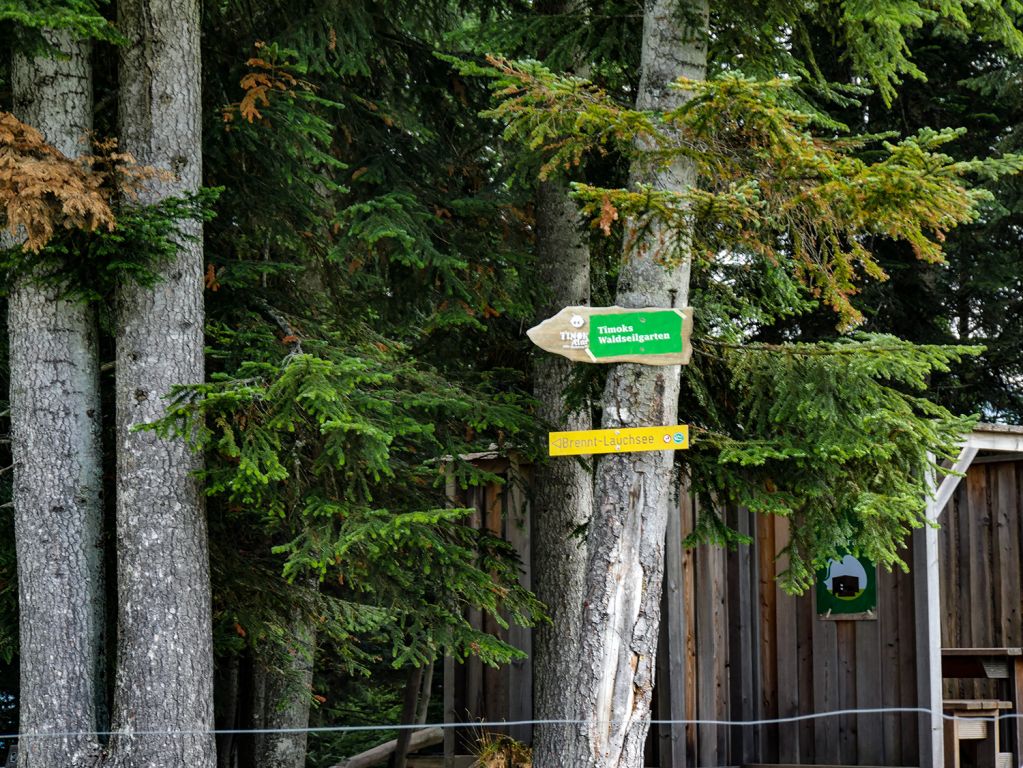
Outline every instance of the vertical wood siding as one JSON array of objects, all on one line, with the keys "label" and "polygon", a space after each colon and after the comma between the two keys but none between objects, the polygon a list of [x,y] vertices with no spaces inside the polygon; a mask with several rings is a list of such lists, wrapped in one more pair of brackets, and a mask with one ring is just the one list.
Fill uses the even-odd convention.
[{"label": "vertical wood siding", "polygon": [[[917,707],[916,636],[913,574],[879,572],[876,621],[830,621],[817,618],[813,594],[793,597],[779,590],[775,576],[786,566],[779,556],[789,539],[787,520],[758,517],[742,510],[727,511],[728,524],[753,538],[751,544],[729,552],[715,547],[681,548],[681,541],[692,529],[699,510],[692,499],[684,498],[667,548],[673,568],[664,581],[675,591],[665,601],[655,717],[745,721],[860,708]],[[943,646],[1023,646],[1023,558],[1023,461],[1000,461],[972,466],[943,513],[939,535],[942,641]],[[734,727],[714,725],[656,726],[651,729],[647,764],[685,768],[763,763],[919,766],[918,714],[840,716],[775,725]],[[458,719],[527,720],[531,712],[531,675],[529,661],[488,672],[472,661],[456,669],[455,703]],[[467,491],[457,500],[479,511],[473,523],[502,533],[513,542],[525,562],[524,584],[529,580],[529,544],[528,491],[522,483]],[[991,697],[995,691],[982,682],[945,683],[946,697]],[[499,632],[529,652],[529,631]],[[504,473],[509,463],[499,459],[486,468]],[[517,729],[514,735],[528,741],[528,729]]]},{"label": "vertical wood siding", "polygon": [[[794,598],[780,590],[775,576],[786,567],[780,554],[790,539],[787,520],[757,517],[743,511],[728,512],[729,524],[753,538],[753,543],[730,552],[713,547],[699,547],[681,557],[692,564],[692,598],[684,603],[685,616],[665,615],[662,620],[686,625],[687,716],[702,720],[743,720],[766,719],[859,708],[916,706],[915,634],[912,574],[880,572],[878,583],[878,619],[870,621],[838,621],[818,619],[812,593]],[[684,754],[672,755],[672,766],[733,766],[747,763],[830,764],[889,766],[918,766],[918,715],[878,715],[840,716],[776,725],[735,727],[704,725],[693,728]],[[691,531],[696,508],[691,502],[681,504],[682,532]]]},{"label": "vertical wood siding", "polygon": [[[1021,509],[1023,482],[1023,461],[996,461],[977,463],[970,467],[940,518],[939,547],[941,589],[942,645],[946,647],[990,647],[1023,646],[1021,547],[1023,540],[1023,515]],[[945,681],[944,695],[948,698],[994,698],[997,694],[992,681]]]},{"label": "vertical wood siding", "polygon": [[[454,740],[456,753],[468,755],[483,730],[507,734],[528,744],[532,739],[532,726],[494,727],[495,722],[532,720],[532,664],[530,658],[532,639],[530,630],[513,625],[505,628],[476,610],[469,610],[468,619],[474,627],[483,628],[527,653],[527,657],[496,669],[485,666],[474,657],[461,664],[455,664],[451,675],[453,691],[447,691],[445,697],[454,712],[445,716],[461,723],[480,723],[479,727],[458,729]],[[498,534],[513,545],[522,563],[520,583],[528,588],[531,584],[528,491],[529,469],[503,458],[477,461],[480,468],[501,476],[504,482],[465,489],[449,488],[452,504],[476,510],[466,519],[466,524]]]}]

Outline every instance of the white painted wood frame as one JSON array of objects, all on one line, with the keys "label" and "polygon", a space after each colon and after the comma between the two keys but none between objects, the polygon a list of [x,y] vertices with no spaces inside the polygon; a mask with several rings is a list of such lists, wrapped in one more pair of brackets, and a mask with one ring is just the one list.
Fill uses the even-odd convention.
[{"label": "white painted wood frame", "polygon": [[[941,705],[942,699],[940,602],[940,573],[938,549],[938,529],[929,527],[915,532],[913,539],[913,571],[924,578],[915,578],[916,625],[918,642],[917,670],[919,706],[930,710],[930,715],[922,715],[920,734],[920,766],[944,766],[943,726]],[[942,515],[963,476],[982,450],[1006,454],[1023,453],[1023,427],[998,424],[978,424],[963,443],[956,461],[939,480],[932,474],[933,497],[927,506],[927,520],[940,524]]]}]

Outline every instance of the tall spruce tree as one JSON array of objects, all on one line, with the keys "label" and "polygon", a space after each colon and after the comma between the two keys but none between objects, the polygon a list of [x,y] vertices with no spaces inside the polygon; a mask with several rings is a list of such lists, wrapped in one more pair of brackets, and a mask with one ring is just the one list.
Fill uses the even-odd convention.
[{"label": "tall spruce tree", "polygon": [[[139,428],[162,417],[172,386],[201,383],[204,378],[204,330],[202,233],[198,223],[181,223],[181,239],[176,254],[158,267],[159,281],[151,287],[127,280],[118,289],[116,317],[116,382],[118,643],[112,753],[117,766],[214,766],[211,613],[207,529],[203,492],[197,474],[202,458],[189,449],[184,439],[162,439]],[[167,172],[166,180],[152,180],[141,196],[144,204],[197,191],[202,181],[199,2],[119,2],[118,19],[125,42],[121,47],[119,106],[122,146],[142,163]]]},{"label": "tall spruce tree", "polygon": [[[368,671],[370,658],[357,650],[367,635],[398,666],[429,664],[438,653],[481,656],[489,664],[514,657],[514,649],[471,627],[462,616],[465,606],[530,622],[538,615],[536,603],[516,585],[515,560],[505,545],[486,533],[473,533],[459,523],[466,510],[446,512],[436,458],[460,455],[520,430],[525,414],[515,394],[448,351],[474,348],[500,363],[513,323],[502,319],[524,308],[515,272],[526,229],[500,178],[499,165],[475,130],[475,107],[432,49],[463,18],[444,2],[433,5],[395,3],[391,14],[374,5],[315,8],[299,20],[290,6],[266,4],[256,18],[230,5],[211,8],[207,21],[216,62],[208,75],[214,180],[230,184],[224,196],[225,226],[211,233],[216,249],[206,279],[217,313],[210,334],[218,348],[214,366],[229,377],[254,359],[264,380],[291,406],[287,388],[308,377],[309,390],[330,400],[319,384],[324,371],[298,354],[279,357],[297,343],[339,376],[332,383],[369,393],[394,376],[394,387],[360,402],[391,411],[397,397],[418,417],[362,421],[374,438],[354,439],[328,457],[320,454],[324,436],[299,430],[305,442],[281,441],[290,472],[317,483],[269,489],[288,500],[286,522],[263,520],[263,507],[229,498],[224,487],[213,488],[219,562],[217,645],[237,651],[239,632],[258,640],[266,674],[287,671],[288,621],[314,622],[347,673]],[[88,257],[70,261],[75,295],[107,296],[107,287],[90,282],[97,275],[118,275],[119,386],[140,419],[163,412],[162,394],[122,384],[142,369],[136,332],[187,292],[178,244],[155,257],[147,249],[145,220],[124,206],[110,240],[88,241]],[[147,562],[181,584],[187,575],[162,562],[164,538],[145,526],[158,518],[131,518],[145,451],[176,450],[149,432],[126,431],[126,418],[120,418],[118,444],[140,448],[121,456],[127,484],[119,496],[120,564],[125,589],[115,724],[120,728],[110,747],[111,760],[133,761],[150,736],[133,737],[127,718],[150,669],[131,652],[150,631],[142,622],[160,600],[139,601],[147,576],[131,547],[142,533],[154,556]],[[181,55],[181,46],[144,38],[124,51],[122,110],[126,146],[143,162],[174,172],[197,167],[187,154],[172,152],[169,170],[160,153],[175,125],[157,110],[188,90],[176,87],[151,100],[132,78],[144,69],[153,75],[154,94],[167,86],[161,56]],[[316,541],[332,524],[315,492],[334,504],[358,503],[346,529],[320,540],[354,553],[352,563],[337,554],[338,582],[318,597],[306,587],[305,571],[322,578]],[[301,726],[312,693],[289,675],[278,675],[267,688],[283,698],[261,707],[283,725]],[[435,576],[414,581],[395,563],[411,558],[418,542],[440,557],[423,566]],[[274,34],[297,49],[270,42],[247,64],[237,51]],[[266,579],[267,591],[233,591],[239,572]],[[459,460],[451,469],[457,483],[479,483],[484,476]],[[69,247],[62,235],[45,257],[47,266],[58,265]],[[141,202],[163,199],[168,179],[153,179]],[[407,368],[410,350],[449,370]],[[377,466],[383,478],[348,477],[348,466]],[[225,130],[222,107],[238,94],[243,100],[230,108],[239,123]],[[407,158],[431,158],[394,167],[392,147],[401,144]],[[189,689],[178,679],[167,683],[186,709]],[[253,435],[276,434],[277,426],[250,420]],[[217,471],[235,460],[197,440],[211,451]],[[362,359],[369,365],[365,377],[340,376]],[[189,377],[178,370],[156,385],[187,384]],[[379,44],[394,46],[390,62],[377,56]],[[386,549],[370,543],[381,534],[396,540]],[[421,90],[408,87],[408,72],[421,76]],[[158,59],[147,69],[133,64],[154,54]],[[17,23],[35,23],[29,12],[14,14]],[[264,104],[266,80],[272,78],[271,105]],[[235,556],[239,539],[249,548],[245,559]],[[339,45],[337,37],[352,32],[354,45]],[[159,7],[157,30],[172,15]],[[355,119],[332,122],[343,107]],[[383,451],[401,471],[379,463]],[[298,414],[314,423],[321,410]],[[369,493],[382,508],[366,509]],[[360,181],[354,193],[338,183]],[[278,191],[265,197],[270,179]],[[123,6],[128,22],[135,6]]]},{"label": "tall spruce tree", "polygon": [[[908,242],[919,257],[939,258],[932,238],[974,216],[983,195],[937,179],[1017,170],[1018,160],[957,164],[939,150],[954,134],[927,131],[883,150],[869,166],[846,149],[811,137],[812,125],[833,132],[838,126],[791,86],[744,80],[735,69],[755,75],[774,70],[814,77],[812,52],[803,47],[805,26],[835,22],[853,71],[867,74],[885,100],[891,100],[902,77],[919,74],[908,56],[904,33],[922,21],[948,20],[975,28],[1013,53],[1020,50],[1021,35],[999,3],[934,9],[920,5],[893,15],[884,35],[873,35],[881,17],[850,7],[835,19],[832,8],[713,6],[707,18],[697,3],[647,4],[645,39],[652,46],[659,35],[676,35],[671,51],[680,56],[683,40],[713,41],[715,65],[726,73],[705,86],[692,76],[677,88],[675,105],[656,119],[641,111],[622,111],[598,91],[529,66],[503,69],[504,103],[493,113],[509,123],[508,134],[549,151],[548,168],[612,144],[659,173],[670,173],[671,163],[691,163],[689,176],[628,191],[577,186],[584,208],[609,231],[619,215],[627,219],[624,238],[628,246],[617,288],[621,302],[630,307],[628,291],[670,286],[663,280],[691,259],[696,270],[693,299],[708,351],[686,376],[687,412],[708,431],[688,461],[696,489],[716,501],[792,516],[794,533],[787,587],[804,588],[819,561],[846,545],[888,564],[898,563],[897,547],[907,527],[920,525],[926,489],[919,480],[928,467],[927,448],[947,456],[962,421],[906,393],[874,391],[887,377],[908,388],[923,387],[925,371],[943,369],[966,349],[913,348],[893,340],[864,339],[857,345],[813,348],[743,348],[739,343],[759,322],[803,309],[814,296],[835,309],[847,326],[861,318],[849,299],[861,274],[884,276],[863,240],[867,233]],[[568,759],[578,765],[639,765],[650,690],[671,463],[616,456],[600,461],[590,536],[588,655],[581,682],[579,718],[591,722],[588,747]],[[603,404],[605,425],[651,425],[674,413],[676,392],[654,374],[612,370]],[[913,424],[902,462],[881,471],[900,439],[891,433],[882,448],[858,454],[860,438],[835,427],[848,420],[869,432],[880,423]],[[736,536],[711,512],[700,521],[696,535],[700,540],[725,541]],[[854,405],[835,406],[838,391],[878,406],[873,414]],[[644,236],[661,232],[656,260],[645,261]],[[805,137],[787,145],[785,122]],[[665,90],[677,73],[663,72],[655,86]],[[841,92],[818,78],[818,90],[840,98]],[[862,478],[851,498],[845,486],[850,475]],[[791,37],[765,34],[780,27],[792,30]],[[669,307],[675,296],[657,296],[658,303]],[[908,173],[915,184],[905,188],[898,179]],[[799,281],[812,292],[800,297]],[[638,385],[650,378],[649,393]]]},{"label": "tall spruce tree", "polygon": [[[542,459],[535,465],[532,480],[531,530],[534,586],[540,599],[549,607],[551,622],[538,628],[533,638],[534,714],[540,720],[560,721],[552,725],[541,723],[534,728],[533,759],[539,765],[557,765],[565,751],[565,741],[578,735],[577,727],[561,722],[575,717],[574,688],[563,683],[578,677],[587,556],[587,535],[593,495],[593,467],[591,462]],[[570,72],[622,93],[639,84],[634,72],[642,23],[636,20],[631,6],[617,2],[562,2],[557,0],[511,10],[507,16],[473,31],[473,49],[483,55],[497,50],[510,55],[540,59],[557,71]],[[552,166],[537,184],[534,160],[507,146],[527,185],[536,187],[534,199],[534,268],[541,290],[535,298],[536,323],[571,305],[591,303],[590,274],[598,275],[594,301],[606,303],[614,299],[603,269],[615,245],[594,240],[593,229],[580,219],[576,203],[570,199],[570,180],[614,177],[619,165],[612,161],[606,166],[593,157]],[[601,375],[580,377],[578,369],[562,358],[534,351],[533,377],[541,428],[578,430],[592,427],[594,395],[602,380]],[[591,267],[590,247],[595,241],[600,247]]]},{"label": "tall spruce tree", "polygon": [[[585,530],[590,518],[593,493],[592,469],[582,461],[564,462],[547,461],[534,469],[531,514],[532,561],[535,594],[547,606],[552,621],[537,628],[534,644],[534,714],[539,721],[563,721],[572,718],[576,710],[566,698],[565,681],[574,678],[580,653],[585,566],[587,557]],[[568,196],[569,187],[564,181],[554,180],[539,183],[535,200],[537,276],[549,293],[538,305],[537,323],[552,316],[566,306],[589,304],[589,251],[574,202]],[[538,356],[533,367],[534,393],[538,401],[537,418],[554,430],[585,430],[593,427],[588,402],[574,407],[566,406],[566,391],[571,382],[572,365],[564,359]],[[534,733],[534,756],[538,764],[553,764],[562,752],[567,729],[562,725],[540,725]]]},{"label": "tall spruce tree", "polygon": [[[201,443],[208,451],[218,662],[226,668],[242,654],[241,681],[225,679],[220,699],[239,703],[226,711],[258,710],[256,726],[269,711],[281,725],[301,727],[313,693],[292,666],[307,666],[291,630],[297,618],[314,624],[318,637],[312,690],[367,689],[376,697],[441,654],[479,656],[491,663],[517,655],[511,648],[472,628],[462,617],[463,606],[496,614],[498,604],[525,621],[536,607],[518,587],[497,603],[486,581],[513,587],[505,549],[491,536],[471,533],[461,523],[465,511],[437,513],[446,505],[437,462],[514,438],[527,416],[508,374],[487,369],[507,366],[509,343],[528,304],[520,299],[525,212],[503,184],[505,172],[488,145],[490,127],[475,115],[485,94],[478,84],[460,80],[434,53],[465,18],[447,2],[311,4],[299,13],[290,3],[265,3],[254,16],[244,4],[206,5],[206,165],[209,182],[224,186],[217,219],[207,227],[209,329],[215,387],[194,390],[197,400],[176,413],[186,420],[195,417],[190,407],[233,423],[242,461],[218,441]],[[328,725],[346,716],[342,697],[329,692],[327,702],[314,702],[313,719]],[[311,761],[331,765],[337,736],[313,736]],[[479,472],[457,460],[448,464],[457,485],[482,482]],[[246,702],[246,655],[256,663],[255,684],[268,698]],[[264,488],[248,472],[272,457],[282,465]],[[242,589],[242,572],[274,585],[261,592]],[[423,561],[415,581],[394,563]],[[237,739],[240,760],[250,759],[250,745]],[[338,403],[329,403],[324,381],[336,389]],[[360,650],[364,644],[378,649],[375,661]],[[503,561],[489,578],[480,569]],[[373,669],[374,679],[360,684],[358,676]]]},{"label": "tall spruce tree", "polygon": [[[135,764],[123,738],[103,747],[99,736],[107,732],[105,671],[109,663],[102,646],[103,538],[100,533],[98,409],[95,319],[88,302],[105,293],[110,273],[124,272],[156,279],[147,266],[178,250],[169,237],[191,205],[178,206],[178,201],[139,208],[117,202],[118,191],[129,194],[160,175],[99,144],[98,154],[73,161],[30,126],[7,114],[2,116],[3,198],[6,227],[26,237],[5,253],[9,283],[19,308],[42,320],[46,345],[39,348],[49,377],[42,379],[33,372],[31,350],[21,348],[22,328],[12,328],[11,336],[19,350],[19,382],[12,400],[33,409],[12,419],[36,429],[53,416],[63,416],[50,435],[25,435],[28,442],[46,439],[46,448],[26,462],[30,486],[39,460],[55,451],[37,501],[48,506],[29,522],[33,539],[19,556],[22,619],[32,621],[23,640],[22,674],[27,683],[20,696],[26,763],[63,765]],[[54,137],[72,155],[81,148],[91,119],[91,82],[86,54],[90,46],[72,35],[96,35],[110,40],[117,36],[88,1],[66,9],[45,5],[4,11],[5,20],[13,18],[19,25],[14,36],[25,51],[56,54],[56,65],[17,59],[12,71],[26,111],[47,128],[47,120],[68,113],[81,122]],[[138,696],[145,683],[133,682],[119,690],[114,703],[121,713],[138,707],[126,700]],[[42,653],[37,647],[52,617],[61,619]],[[52,503],[55,493],[73,493],[68,508]],[[153,661],[148,637],[133,650]],[[176,641],[176,615],[161,629]],[[154,553],[164,547],[160,535],[145,542]],[[116,250],[127,246],[135,250],[125,262]],[[50,677],[54,685],[41,691],[37,681]],[[83,397],[95,406],[79,415]],[[61,327],[52,330],[52,317],[62,317]],[[72,698],[65,696],[69,684],[77,687]],[[55,736],[51,723],[66,723]],[[122,645],[118,663],[130,656]],[[39,763],[37,739],[45,753]],[[49,604],[40,605],[40,595],[48,596]],[[169,730],[162,722],[152,730]],[[87,332],[86,343],[75,335]]]},{"label": "tall spruce tree", "polygon": [[[643,722],[649,716],[659,624],[666,521],[673,502],[672,479],[673,455],[668,451],[609,457],[598,464],[593,513],[589,528],[589,566],[587,570],[582,663],[578,680],[579,712],[591,721],[584,753],[572,755],[574,760],[591,759],[596,765],[635,766],[642,765],[646,732]],[[706,6],[696,3],[689,10],[698,23],[684,26],[675,0],[648,3],[645,8],[640,84],[635,103],[638,110],[668,111],[683,104],[692,94],[672,86],[679,76],[703,81],[706,69]],[[632,249],[623,263],[618,280],[616,304],[625,307],[687,307],[689,297],[690,235],[661,220],[626,233]],[[680,370],[675,366],[617,365],[609,375],[602,402],[604,429],[677,423]],[[696,185],[697,166],[691,159],[683,157],[654,170],[637,161],[631,170],[631,184],[683,196]]]},{"label": "tall spruce tree", "polygon": [[[67,286],[39,285],[34,274],[24,274],[11,289],[8,306],[15,525],[19,588],[21,699],[19,729],[30,736],[21,740],[19,765],[29,768],[58,765],[88,765],[95,757],[94,731],[105,724],[104,598],[98,332],[94,311],[87,302],[65,296]],[[16,54],[11,70],[15,115],[41,131],[48,142],[70,159],[87,151],[92,119],[92,84],[89,42],[75,39],[69,30],[45,32],[45,40],[54,50],[36,55]]]},{"label": "tall spruce tree", "polygon": [[[874,250],[890,279],[865,285],[855,302],[865,316],[863,328],[926,344],[957,343],[983,344],[985,350],[978,359],[954,366],[949,373],[932,376],[929,397],[959,413],[982,413],[984,418],[1018,423],[1023,416],[1017,385],[1021,339],[1011,319],[1020,307],[1017,224],[1019,215],[1019,179],[1012,177],[987,183],[994,197],[984,205],[977,220],[952,231],[944,247],[945,263],[921,263],[904,244],[879,242]],[[1000,55],[996,47],[972,32],[945,26],[926,26],[913,35],[914,60],[926,79],[905,81],[890,106],[877,93],[832,109],[830,114],[857,131],[911,133],[924,127],[966,129],[945,151],[957,159],[968,160],[991,151],[1016,152],[1020,147],[1018,130],[1023,104],[1013,80],[1019,63]],[[832,319],[818,311],[782,320],[762,328],[756,337],[763,341],[834,338],[835,331]],[[849,63],[819,54],[823,76],[830,81],[850,81]],[[830,32],[812,29],[808,39],[821,51]]]},{"label": "tall spruce tree", "polygon": [[[538,765],[555,765],[564,751],[564,742],[574,729],[542,722],[571,720],[576,711],[564,682],[575,677],[580,656],[587,553],[585,535],[592,505],[593,483],[591,467],[585,462],[541,461],[534,470],[531,512],[532,566],[536,595],[548,607],[550,622],[537,627],[533,647],[534,717],[541,722],[534,730],[533,759]],[[560,177],[539,182],[534,196],[536,274],[544,292],[537,304],[537,324],[565,307],[590,304],[590,259],[588,239],[566,180]],[[572,363],[559,357],[536,355],[533,368],[534,394],[538,402],[537,418],[554,430],[587,430],[593,426],[589,402],[568,406],[566,397],[572,375]],[[536,10],[546,20],[580,12],[580,3],[557,2],[537,5]],[[578,63],[583,51],[576,51]]]}]

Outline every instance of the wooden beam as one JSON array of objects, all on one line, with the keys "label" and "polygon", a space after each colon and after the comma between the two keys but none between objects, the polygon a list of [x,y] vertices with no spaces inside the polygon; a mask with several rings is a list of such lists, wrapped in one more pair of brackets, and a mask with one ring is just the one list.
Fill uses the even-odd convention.
[{"label": "wooden beam", "polygon": [[[921,716],[919,734],[920,766],[944,766],[944,752],[942,708],[941,637],[940,612],[940,583],[938,533],[936,528],[929,526],[913,532],[913,577],[914,589],[918,706],[929,709],[930,713]],[[936,522],[947,501],[942,502],[939,493],[927,506],[928,522]],[[964,472],[977,451],[965,445],[954,469],[962,465]],[[934,487],[936,479],[932,472],[928,478],[929,484]],[[958,479],[947,475],[945,480]]]},{"label": "wooden beam", "polygon": [[449,656],[445,656],[443,660],[443,721],[446,726],[442,737],[444,761],[445,768],[454,768],[455,762],[455,731],[453,725],[456,721],[455,702],[455,660]]},{"label": "wooden beam", "polygon": [[[1023,433],[1015,431],[1001,431],[990,429],[979,429],[973,431],[968,435],[957,460],[951,469],[952,473],[964,473],[975,459],[980,450],[997,451],[1003,453],[1016,453],[1023,454]],[[961,478],[955,474],[947,474],[937,488],[934,506],[940,510],[948,503]]]},{"label": "wooden beam", "polygon": [[[667,689],[660,692],[667,706],[662,709],[673,723],[665,729],[669,734],[671,767],[676,768],[687,768],[685,725],[680,722],[686,719],[685,703],[686,695],[686,615],[684,601],[682,531],[682,498],[669,509],[666,534],[665,567],[663,586],[664,623],[667,646],[661,657],[662,663],[667,665]],[[680,496],[688,496],[690,489],[688,477],[684,477],[679,492]]]},{"label": "wooden beam", "polygon": [[942,480],[935,493],[935,497],[930,506],[937,512],[931,519],[936,520],[951,498],[963,476],[978,453],[979,449],[969,441],[963,447],[956,462]]},{"label": "wooden beam", "polygon": [[475,757],[470,755],[459,755],[454,757],[454,761],[452,766],[447,766],[442,756],[426,755],[424,756],[416,756],[410,757],[409,768],[473,768],[477,761]]},{"label": "wooden beam", "polygon": [[[527,589],[532,589],[531,545],[530,516],[526,491],[528,481],[514,453],[510,458],[509,468],[505,488],[505,502],[504,517],[507,541],[513,546],[522,563],[519,584]],[[526,653],[526,659],[511,661],[508,674],[508,719],[512,721],[527,721],[533,718],[533,667],[532,630],[513,624],[508,628],[508,640],[510,644]],[[532,745],[533,725],[518,725],[509,727],[509,735],[514,739],[527,745]]]},{"label": "wooden beam", "polygon": [[973,459],[971,466],[983,465],[985,464],[1008,463],[1019,462],[1023,461],[1023,454],[991,454],[993,455],[978,456]]},{"label": "wooden beam", "polygon": [[967,438],[967,445],[983,450],[989,450],[1013,453],[1023,453],[1023,434],[1002,432],[972,431]]},{"label": "wooden beam", "polygon": [[[455,704],[455,661],[451,656],[445,655],[443,659],[443,679],[442,683],[443,709],[443,721],[446,725],[455,723],[456,719]],[[443,745],[444,764],[445,768],[454,768],[455,762],[455,728],[450,726],[443,729],[442,739]],[[458,489],[455,477],[449,464],[444,465],[446,499],[451,506],[456,506],[461,502],[458,498]]]},{"label": "wooden beam", "polygon": [[[752,547],[744,545],[726,555],[727,580],[727,598],[729,629],[729,718],[750,721],[759,719],[754,708],[755,687],[753,669],[754,649],[758,647],[753,641],[753,619],[756,614],[750,572],[755,555]],[[741,764],[757,758],[755,747],[756,732],[752,726],[738,726],[730,729],[732,738],[730,763]],[[752,529],[749,510],[733,507],[728,510],[729,525],[742,535],[750,535]]]},{"label": "wooden beam", "polygon": [[[393,739],[345,760],[330,768],[368,768],[385,762],[395,750],[397,746],[397,739]],[[443,730],[439,728],[429,728],[424,730],[414,731],[410,739],[409,750],[415,751],[424,747],[439,743],[443,740]]]}]

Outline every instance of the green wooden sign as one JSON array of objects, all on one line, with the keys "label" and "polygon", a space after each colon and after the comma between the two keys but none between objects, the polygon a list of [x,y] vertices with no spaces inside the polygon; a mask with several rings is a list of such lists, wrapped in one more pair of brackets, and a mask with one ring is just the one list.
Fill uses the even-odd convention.
[{"label": "green wooden sign", "polygon": [[681,354],[683,347],[682,335],[684,316],[671,310],[614,313],[591,318],[588,333],[589,348],[594,357],[598,359],[631,355],[642,355]]},{"label": "green wooden sign", "polygon": [[817,571],[816,590],[817,613],[823,618],[846,620],[876,618],[877,598],[877,568],[875,564],[863,557],[857,558],[850,554],[845,554],[839,559],[831,560],[826,567]]},{"label": "green wooden sign", "polygon": [[692,351],[689,341],[692,331],[693,316],[692,309],[646,307],[641,308],[571,306],[562,309],[559,313],[527,331],[529,338],[541,348],[579,362],[598,363],[634,362],[649,365],[676,365],[689,363]]}]

